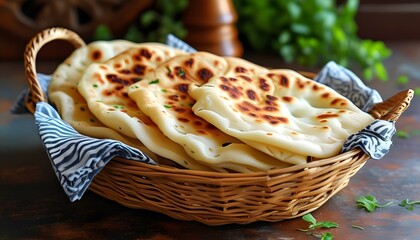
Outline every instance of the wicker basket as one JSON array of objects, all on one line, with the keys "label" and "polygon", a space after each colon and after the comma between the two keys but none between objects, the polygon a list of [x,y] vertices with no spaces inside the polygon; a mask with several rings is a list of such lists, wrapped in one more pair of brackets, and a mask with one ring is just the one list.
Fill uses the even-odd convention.
[{"label": "wicker basket", "polygon": [[[145,209],[162,213],[177,219],[188,220],[194,220],[209,225],[219,225],[233,223],[245,224],[257,221],[279,221],[298,217],[315,210],[348,184],[350,178],[365,164],[369,157],[358,148],[330,158],[315,161],[305,164],[266,172],[248,173],[219,173],[180,169],[163,166],[154,166],[132,161],[116,158],[109,162],[106,166],[95,178],[89,189],[97,194],[131,208]],[[37,53],[42,46],[55,39],[64,39],[73,44],[76,48],[85,45],[78,35],[68,30],[60,28],[52,28],[44,31],[35,36],[28,44],[24,55],[25,65],[25,70],[31,93],[27,103],[28,108],[33,112],[35,103],[46,100],[36,77],[36,71],[35,62]],[[370,113],[374,118],[396,121],[409,105],[413,95],[413,90],[407,90],[399,93],[387,100],[374,106]]]}]

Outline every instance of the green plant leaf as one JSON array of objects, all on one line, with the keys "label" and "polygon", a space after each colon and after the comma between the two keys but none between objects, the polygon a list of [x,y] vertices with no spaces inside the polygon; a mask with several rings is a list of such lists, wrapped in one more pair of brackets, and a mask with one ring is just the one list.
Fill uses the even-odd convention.
[{"label": "green plant leaf", "polygon": [[414,89],[414,93],[416,96],[420,96],[420,87],[418,87]]},{"label": "green plant leaf", "polygon": [[386,69],[382,63],[380,62],[378,62],[374,64],[374,67],[377,74],[379,80],[386,81],[388,78],[388,74]]},{"label": "green plant leaf", "polygon": [[312,224],[312,225],[316,224],[317,221],[316,220],[312,215],[312,214],[309,213],[305,215],[302,217],[303,220]]},{"label": "green plant leaf", "polygon": [[407,75],[400,75],[397,79],[397,83],[400,84],[407,84],[409,81],[409,79]]},{"label": "green plant leaf", "polygon": [[365,70],[364,68],[363,75],[366,80],[372,80],[374,75],[373,74],[373,70],[370,68],[366,68]]},{"label": "green plant leaf", "polygon": [[397,130],[396,135],[398,138],[406,139],[410,138],[410,134],[408,132],[401,130]]},{"label": "green plant leaf", "polygon": [[99,24],[95,30],[93,38],[96,40],[109,40],[113,39],[113,35],[109,28],[106,25],[102,24],[100,26]]},{"label": "green plant leaf", "polygon": [[295,61],[295,57],[296,53],[295,54],[295,49],[292,45],[286,44],[287,45],[282,45],[280,48],[280,54],[287,63],[291,63],[291,62]]},{"label": "green plant leaf", "polygon": [[321,239],[322,240],[331,240],[335,237],[329,232],[325,232],[327,233],[322,234]]},{"label": "green plant leaf", "polygon": [[294,34],[304,35],[308,35],[310,32],[311,31],[309,26],[301,23],[292,23],[290,27],[292,32],[296,33]]},{"label": "green plant leaf", "polygon": [[298,3],[297,3],[293,1],[288,1],[287,4],[287,11],[292,20],[296,20],[300,18],[301,12],[301,8]]},{"label": "green plant leaf", "polygon": [[131,25],[128,29],[124,37],[124,39],[128,40],[129,41],[135,42],[139,42],[143,41],[144,37],[137,28],[133,25]]},{"label": "green plant leaf", "polygon": [[357,202],[358,206],[366,209],[367,211],[372,212],[376,210],[376,208],[385,207],[393,203],[391,202],[383,205],[379,205],[379,204],[375,197],[371,195],[365,195],[367,196],[362,196],[358,198],[356,202]]},{"label": "green plant leaf", "polygon": [[153,23],[159,19],[159,15],[156,11],[150,10],[148,11],[146,11],[140,15],[140,24],[144,27],[150,26]]},{"label": "green plant leaf", "polygon": [[303,220],[310,223],[308,229],[323,228],[335,228],[339,226],[337,223],[330,221],[321,221],[317,222],[317,220],[309,213],[302,217]]},{"label": "green plant leaf", "polygon": [[[238,14],[237,26],[240,34],[241,40],[255,50],[273,51],[278,52],[286,63],[296,63],[308,66],[323,66],[329,61],[333,60],[344,66],[358,66],[365,71],[365,78],[370,79],[376,77],[381,80],[386,80],[389,76],[383,64],[384,60],[391,55],[391,50],[387,48],[383,42],[366,39],[360,39],[357,34],[357,26],[355,18],[359,5],[359,0],[348,0],[338,7],[335,0],[286,1],[263,1],[233,0]],[[313,44],[311,39],[315,39],[318,44]]]},{"label": "green plant leaf", "polygon": [[413,210],[416,208],[413,206],[417,204],[420,205],[420,201],[411,201],[408,199],[404,199],[399,205],[399,206],[404,207],[408,210],[412,211]]},{"label": "green plant leaf", "polygon": [[284,31],[280,33],[278,39],[278,41],[281,45],[286,44],[291,40],[291,35],[289,31]]},{"label": "green plant leaf", "polygon": [[337,223],[330,221],[320,221],[315,224],[314,228],[337,228],[339,225]]},{"label": "green plant leaf", "polygon": [[347,0],[347,1],[344,6],[345,10],[347,14],[353,17],[357,12],[358,7],[359,5],[359,1],[357,0]]}]

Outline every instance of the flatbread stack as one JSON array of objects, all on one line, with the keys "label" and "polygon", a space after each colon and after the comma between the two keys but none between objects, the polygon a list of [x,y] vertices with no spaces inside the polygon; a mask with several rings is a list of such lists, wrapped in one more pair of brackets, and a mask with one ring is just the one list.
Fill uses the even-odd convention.
[{"label": "flatbread stack", "polygon": [[[204,164],[220,167],[242,172],[250,171],[265,170],[275,167],[284,167],[288,165],[266,154],[225,133],[200,117],[194,114],[191,108],[195,102],[188,93],[189,85],[199,85],[204,84],[214,76],[221,75],[228,66],[227,62],[223,58],[217,59],[218,63],[213,61],[212,54],[202,53],[202,55],[182,55],[174,57],[158,66],[155,70],[145,76],[145,81],[141,81],[130,86],[128,92],[130,98],[134,100],[142,112],[151,118],[166,136],[182,146],[190,157]],[[197,58],[194,56],[202,56]]]},{"label": "flatbread stack", "polygon": [[156,160],[169,159],[182,168],[206,171],[231,172],[250,172],[263,171],[307,163],[308,159],[327,158],[338,154],[348,136],[362,129],[374,120],[370,115],[362,111],[347,99],[328,87],[310,80],[291,70],[271,70],[239,58],[217,56],[206,52],[187,53],[158,43],[135,44],[127,42],[94,42],[78,50],[57,69],[53,76],[48,95],[64,119],[83,134],[99,138],[113,138],[138,148]]}]

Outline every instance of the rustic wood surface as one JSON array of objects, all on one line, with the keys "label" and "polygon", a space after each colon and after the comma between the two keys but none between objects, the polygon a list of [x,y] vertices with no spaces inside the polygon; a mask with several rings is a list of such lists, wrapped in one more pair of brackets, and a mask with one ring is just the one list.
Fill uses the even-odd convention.
[{"label": "rustic wood surface", "polygon": [[[273,223],[259,222],[246,225],[231,225],[211,227],[198,223],[175,220],[161,214],[147,211],[130,209],[100,197],[88,191],[81,200],[71,204],[58,182],[37,134],[32,115],[11,115],[9,110],[18,93],[26,86],[22,62],[0,62],[0,227],[0,239],[153,239],[157,240],[186,239],[317,239],[298,230],[309,227],[301,218]],[[420,235],[420,204],[412,212],[398,205],[403,199],[420,200],[420,98],[416,95],[410,107],[397,122],[397,128],[412,134],[407,140],[393,136],[394,143],[389,154],[379,161],[371,160],[351,179],[350,184],[312,214],[318,221],[325,220],[337,222],[340,227],[328,230],[338,239],[418,239]],[[387,83],[376,80],[367,83],[379,91],[385,99],[403,89],[420,87],[420,43],[389,43],[394,55],[385,62],[390,72],[390,79]],[[391,205],[371,213],[357,207],[356,200],[359,196],[373,194],[381,204],[393,201]],[[272,67],[285,67],[277,57],[246,54],[245,58]],[[40,72],[49,73],[58,65],[54,62],[42,62],[37,65]],[[398,84],[396,80],[401,73],[410,76],[410,82],[404,85]],[[352,225],[362,226],[363,230],[353,227]]]}]

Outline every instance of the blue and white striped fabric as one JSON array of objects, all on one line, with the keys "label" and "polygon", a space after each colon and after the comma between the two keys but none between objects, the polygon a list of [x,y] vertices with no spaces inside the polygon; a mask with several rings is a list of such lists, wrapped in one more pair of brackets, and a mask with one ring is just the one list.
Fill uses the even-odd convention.
[{"label": "blue and white striped fabric", "polygon": [[109,139],[98,139],[85,136],[80,134],[76,131],[68,124],[62,120],[56,110],[47,103],[40,102],[36,104],[35,120],[41,139],[51,161],[54,170],[65,192],[69,197],[71,201],[79,200],[82,196],[97,173],[114,157],[119,157],[127,159],[139,161],[150,164],[157,164],[140,151],[115,140]]},{"label": "blue and white striped fabric", "polygon": [[166,45],[168,45],[168,46],[182,50],[188,53],[192,53],[196,52],[196,49],[195,49],[188,44],[171,34],[168,34],[166,40]]},{"label": "blue and white striped fabric", "polygon": [[351,135],[343,145],[342,152],[345,152],[357,147],[359,147],[366,153],[374,159],[379,159],[387,154],[392,143],[391,139],[396,131],[395,127],[395,123],[391,121],[379,120],[375,120],[375,121],[359,132]]},{"label": "blue and white striped fabric", "polygon": [[[377,103],[382,102],[382,99],[379,93],[375,90],[368,87],[352,72],[334,62],[329,62],[320,72],[314,80],[332,88],[342,95],[346,97],[362,110],[367,112]],[[396,133],[395,124],[388,121],[376,120],[361,131],[350,136],[343,145],[341,152],[345,152],[355,148],[359,147],[367,154],[374,159],[380,159],[388,152],[392,142],[391,138]]]},{"label": "blue and white striped fabric", "polygon": [[340,94],[344,96],[350,100],[358,107],[362,110],[368,112],[375,104],[383,101],[380,95],[377,91],[366,86],[354,73],[347,69],[341,66],[334,62],[330,62],[322,69],[314,80],[330,87],[337,91]]}]

